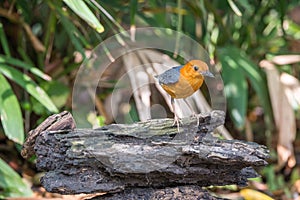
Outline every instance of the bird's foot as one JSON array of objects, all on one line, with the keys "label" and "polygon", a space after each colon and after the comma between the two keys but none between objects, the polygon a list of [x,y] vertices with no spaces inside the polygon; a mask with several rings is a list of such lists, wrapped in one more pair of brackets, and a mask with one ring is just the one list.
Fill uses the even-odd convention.
[{"label": "bird's foot", "polygon": [[192,112],[191,117],[197,117],[197,114],[194,112]]},{"label": "bird's foot", "polygon": [[182,122],[181,119],[177,116],[175,114],[174,119],[174,121],[172,125],[174,127],[176,124],[178,131],[179,133],[179,128],[181,124],[182,126]]},{"label": "bird's foot", "polygon": [[196,118],[197,122],[197,128],[200,124],[199,119],[199,117],[194,111],[191,116],[192,118]]}]

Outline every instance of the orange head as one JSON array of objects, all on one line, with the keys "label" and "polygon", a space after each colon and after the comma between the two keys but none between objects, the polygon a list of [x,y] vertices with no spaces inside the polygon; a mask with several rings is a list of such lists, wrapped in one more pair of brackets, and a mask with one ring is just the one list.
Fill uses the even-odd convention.
[{"label": "orange head", "polygon": [[180,73],[185,77],[196,78],[204,79],[203,75],[204,76],[214,77],[212,76],[214,75],[210,72],[208,67],[206,63],[200,60],[191,60],[180,69]]}]

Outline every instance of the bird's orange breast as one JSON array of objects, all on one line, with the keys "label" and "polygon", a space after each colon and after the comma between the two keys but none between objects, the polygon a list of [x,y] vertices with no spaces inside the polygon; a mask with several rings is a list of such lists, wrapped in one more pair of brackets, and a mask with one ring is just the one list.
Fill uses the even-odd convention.
[{"label": "bird's orange breast", "polygon": [[162,84],[163,89],[172,97],[175,98],[185,98],[192,95],[192,94],[200,88],[202,84],[204,79],[203,76],[198,73],[197,74],[192,72],[186,71],[183,67],[180,71],[180,75],[179,79],[176,83],[170,84]]}]

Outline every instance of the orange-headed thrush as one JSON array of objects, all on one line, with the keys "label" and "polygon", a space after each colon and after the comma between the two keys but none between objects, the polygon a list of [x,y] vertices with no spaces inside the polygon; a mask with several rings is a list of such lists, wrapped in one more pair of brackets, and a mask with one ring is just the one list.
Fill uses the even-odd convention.
[{"label": "orange-headed thrush", "polygon": [[174,67],[166,71],[161,74],[156,76],[159,82],[162,87],[171,97],[171,103],[174,114],[174,126],[176,123],[179,128],[179,119],[175,111],[175,104],[174,99],[185,98],[190,96],[200,88],[204,80],[204,76],[214,77],[212,73],[210,72],[208,67],[206,63],[202,61],[198,60],[192,60],[185,64],[186,65]]}]

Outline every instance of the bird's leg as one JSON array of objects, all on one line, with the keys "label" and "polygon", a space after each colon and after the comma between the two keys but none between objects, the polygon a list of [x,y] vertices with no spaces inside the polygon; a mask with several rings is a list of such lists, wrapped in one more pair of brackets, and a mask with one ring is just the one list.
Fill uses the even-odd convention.
[{"label": "bird's leg", "polygon": [[196,117],[196,113],[195,112],[191,106],[187,101],[186,99],[183,99],[186,104],[191,112],[193,117]]},{"label": "bird's leg", "polygon": [[199,125],[199,118],[191,106],[187,101],[186,99],[183,99],[184,101],[187,105],[192,113],[192,117],[196,117],[197,119],[197,128]]},{"label": "bird's leg", "polygon": [[179,118],[175,110],[175,102],[174,98],[171,97],[171,103],[174,115],[174,121],[172,126],[173,126],[177,125],[178,131],[179,133],[179,129],[180,123],[181,123]]}]

